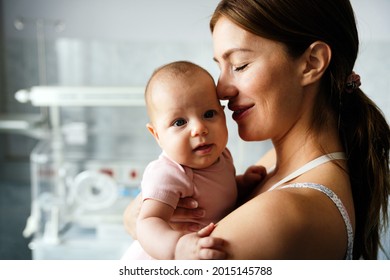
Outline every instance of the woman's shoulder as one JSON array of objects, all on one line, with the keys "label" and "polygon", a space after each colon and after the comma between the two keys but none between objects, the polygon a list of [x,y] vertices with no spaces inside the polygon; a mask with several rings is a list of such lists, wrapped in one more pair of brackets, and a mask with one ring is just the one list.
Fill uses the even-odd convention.
[{"label": "woman's shoulder", "polygon": [[[318,191],[310,190],[299,191],[292,189],[287,189],[263,193],[255,197],[234,211],[220,222],[215,230],[215,234],[226,239],[229,257],[235,259],[272,259],[335,258],[335,255],[342,259],[343,244],[337,236],[340,232],[332,230],[334,223],[331,218],[337,215],[337,210],[329,206],[328,201],[319,196]],[[343,224],[337,225],[340,221],[336,219],[337,228]]]}]

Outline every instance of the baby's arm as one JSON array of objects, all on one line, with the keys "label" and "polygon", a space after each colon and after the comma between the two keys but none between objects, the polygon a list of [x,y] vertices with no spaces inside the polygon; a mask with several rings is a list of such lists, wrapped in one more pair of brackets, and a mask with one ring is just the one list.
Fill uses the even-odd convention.
[{"label": "baby's arm", "polygon": [[[190,197],[185,198],[181,198],[174,212],[173,216],[174,220],[193,220],[204,216],[206,211],[198,207],[198,203],[194,199]],[[130,203],[125,210],[123,216],[123,221],[125,229],[135,241],[137,238],[136,231],[137,225],[136,225],[140,211],[142,203],[142,195],[138,194]],[[188,233],[197,231],[201,229],[200,224],[193,222],[174,222],[170,221],[170,225],[176,230],[182,231]]]},{"label": "baby's arm", "polygon": [[219,238],[208,237],[214,228],[209,226],[197,233],[185,234],[183,232],[175,231],[168,223],[173,213],[174,209],[170,206],[164,203],[150,199],[143,202],[137,223],[137,236],[139,241],[146,252],[154,258],[159,259],[181,259],[220,258],[225,255],[220,250],[220,245],[223,241]]},{"label": "baby's arm", "polygon": [[152,199],[148,199],[143,201],[137,223],[137,236],[140,243],[145,251],[154,258],[159,259],[174,259],[174,254],[177,242],[183,234],[177,231],[175,231],[170,227],[168,222],[172,215],[174,210],[172,207],[167,204]]}]

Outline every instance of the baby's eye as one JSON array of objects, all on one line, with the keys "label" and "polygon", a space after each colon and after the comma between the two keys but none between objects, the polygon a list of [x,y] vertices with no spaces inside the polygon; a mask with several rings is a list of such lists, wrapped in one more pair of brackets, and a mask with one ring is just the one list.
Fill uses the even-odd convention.
[{"label": "baby's eye", "polygon": [[173,126],[179,127],[185,125],[186,123],[187,122],[183,119],[178,119],[174,121]]},{"label": "baby's eye", "polygon": [[216,115],[216,111],[214,110],[209,110],[205,112],[204,117],[205,118],[212,118]]}]

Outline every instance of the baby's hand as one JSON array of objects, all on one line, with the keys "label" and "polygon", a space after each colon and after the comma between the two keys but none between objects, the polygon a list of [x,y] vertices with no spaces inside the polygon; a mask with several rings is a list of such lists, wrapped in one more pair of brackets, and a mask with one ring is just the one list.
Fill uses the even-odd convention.
[{"label": "baby's hand", "polygon": [[217,238],[209,236],[216,226],[212,223],[199,231],[195,233],[190,233],[182,236],[179,240],[176,246],[175,259],[193,259],[197,260],[202,259],[223,259],[227,256],[223,249],[224,240],[220,238]]},{"label": "baby's hand", "polygon": [[238,205],[240,205],[245,201],[246,201],[249,196],[252,192],[261,182],[266,176],[267,172],[264,166],[259,166],[253,165],[249,167],[248,167],[244,174],[236,176],[236,180],[238,192]]},{"label": "baby's hand", "polygon": [[248,167],[244,174],[243,175],[243,182],[248,188],[248,186],[252,186],[252,187],[259,184],[265,177],[266,175],[266,171],[265,167],[261,166],[253,165],[249,167]]}]

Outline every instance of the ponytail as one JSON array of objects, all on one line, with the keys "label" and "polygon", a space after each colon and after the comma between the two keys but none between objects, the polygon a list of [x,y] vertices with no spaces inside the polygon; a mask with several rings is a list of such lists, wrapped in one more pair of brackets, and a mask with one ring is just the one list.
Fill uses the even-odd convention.
[{"label": "ponytail", "polygon": [[387,210],[390,191],[389,170],[389,148],[390,130],[383,114],[375,104],[359,88],[350,93],[346,91],[342,94],[342,98],[340,112],[340,130],[348,157],[348,166],[350,179],[355,207],[356,223],[354,246],[354,259],[364,258],[365,259],[376,259],[380,243],[381,221],[385,227],[388,221],[388,214]]}]

